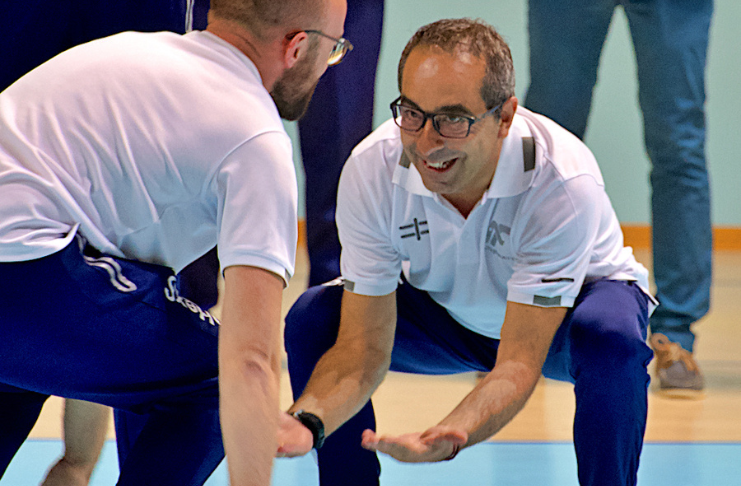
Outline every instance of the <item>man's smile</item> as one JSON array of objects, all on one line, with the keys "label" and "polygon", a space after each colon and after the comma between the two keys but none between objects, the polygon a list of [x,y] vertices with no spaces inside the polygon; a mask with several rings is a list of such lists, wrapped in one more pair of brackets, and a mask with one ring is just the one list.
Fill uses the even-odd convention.
[{"label": "man's smile", "polygon": [[429,160],[421,159],[425,167],[438,172],[443,172],[447,170],[451,167],[458,161],[458,157],[454,158],[440,161],[433,161]]}]

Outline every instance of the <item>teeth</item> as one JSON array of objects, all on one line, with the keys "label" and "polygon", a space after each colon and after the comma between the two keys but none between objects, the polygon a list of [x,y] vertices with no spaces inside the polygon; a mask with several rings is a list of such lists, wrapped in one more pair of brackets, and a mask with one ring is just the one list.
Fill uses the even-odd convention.
[{"label": "teeth", "polygon": [[451,164],[449,163],[452,161],[445,161],[437,162],[425,161],[426,165],[436,169],[441,169],[446,167]]}]

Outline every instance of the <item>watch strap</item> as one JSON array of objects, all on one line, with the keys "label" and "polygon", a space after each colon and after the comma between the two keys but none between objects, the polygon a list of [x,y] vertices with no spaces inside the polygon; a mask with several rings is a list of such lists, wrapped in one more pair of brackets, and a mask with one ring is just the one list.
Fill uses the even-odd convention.
[{"label": "watch strap", "polygon": [[325,439],[325,428],[323,422],[319,417],[311,413],[300,410],[293,413],[292,416],[295,418],[311,431],[313,438],[313,448],[318,449],[322,447]]}]

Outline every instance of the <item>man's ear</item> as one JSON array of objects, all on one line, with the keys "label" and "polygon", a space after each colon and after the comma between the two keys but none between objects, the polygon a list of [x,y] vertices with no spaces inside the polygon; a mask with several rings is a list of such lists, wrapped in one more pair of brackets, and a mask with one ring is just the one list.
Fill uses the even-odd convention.
[{"label": "man's ear", "polygon": [[283,44],[283,61],[285,69],[289,69],[295,65],[303,55],[304,56],[309,44],[307,32],[300,32],[291,37],[289,36],[284,37]]},{"label": "man's ear", "polygon": [[504,138],[507,136],[512,123],[518,106],[518,102],[517,98],[513,96],[508,99],[502,106],[500,111],[499,138]]}]

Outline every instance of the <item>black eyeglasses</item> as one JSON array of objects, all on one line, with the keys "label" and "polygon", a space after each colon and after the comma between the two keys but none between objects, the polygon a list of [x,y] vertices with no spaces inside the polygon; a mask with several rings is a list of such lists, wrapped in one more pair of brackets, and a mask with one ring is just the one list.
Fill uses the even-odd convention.
[{"label": "black eyeglasses", "polygon": [[334,41],[335,45],[332,50],[328,59],[327,64],[331,67],[340,63],[349,51],[353,50],[353,45],[346,38],[335,38],[326,34],[319,30],[304,30],[305,33],[309,34],[313,33],[324,37]]},{"label": "black eyeglasses", "polygon": [[471,126],[484,118],[500,109],[503,103],[501,103],[478,117],[440,113],[425,113],[424,111],[402,104],[402,97],[399,97],[390,104],[394,120],[397,125],[404,130],[410,132],[418,132],[423,128],[428,118],[431,119],[433,127],[442,137],[449,138],[465,138],[470,134]]}]

